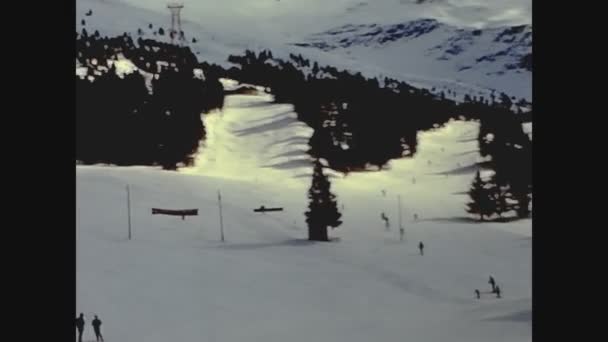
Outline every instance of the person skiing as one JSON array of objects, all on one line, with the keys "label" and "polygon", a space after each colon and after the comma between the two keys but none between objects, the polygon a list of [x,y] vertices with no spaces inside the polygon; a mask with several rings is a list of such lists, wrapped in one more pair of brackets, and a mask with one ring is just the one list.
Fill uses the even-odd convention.
[{"label": "person skiing", "polygon": [[102,323],[100,319],[99,319],[97,315],[95,315],[95,317],[92,323],[96,337],[97,341],[98,342],[100,341],[103,342],[103,337],[100,331],[100,327]]},{"label": "person skiing", "polygon": [[399,231],[400,233],[400,241],[403,241],[404,235],[404,228],[402,227],[401,226]]},{"label": "person skiing", "polygon": [[385,228],[388,229],[390,225],[389,220],[385,213],[383,211],[381,214],[381,219],[385,221]]},{"label": "person skiing", "polygon": [[491,275],[489,278],[489,282],[488,282],[492,287],[492,293],[496,292],[496,284],[494,279]]},{"label": "person skiing", "polygon": [[418,246],[420,251],[420,255],[424,255],[423,248],[424,250],[424,245],[421,241]]},{"label": "person skiing", "polygon": [[501,291],[499,286],[496,286],[495,288],[495,292],[497,296],[497,298],[501,298]]},{"label": "person skiing", "polygon": [[475,292],[477,299],[480,299],[480,292],[477,288],[475,291]]},{"label": "person skiing", "polygon": [[83,313],[80,313],[80,315],[77,319],[76,317],[76,325],[78,332],[78,341],[81,342],[82,342],[82,337],[84,329],[85,322]]}]

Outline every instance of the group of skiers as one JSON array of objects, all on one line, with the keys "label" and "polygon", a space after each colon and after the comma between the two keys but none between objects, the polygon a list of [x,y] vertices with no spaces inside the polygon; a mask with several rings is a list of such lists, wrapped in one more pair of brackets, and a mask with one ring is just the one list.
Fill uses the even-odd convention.
[{"label": "group of skiers", "polygon": [[[102,323],[100,319],[95,314],[94,319],[91,323],[93,327],[96,336],[97,342],[102,342],[104,341],[100,329]],[[80,313],[80,315],[76,320],[76,327],[78,331],[78,342],[82,342],[82,337],[84,330],[85,322],[83,313]]]},{"label": "group of skiers", "polygon": [[[501,298],[501,290],[499,286],[496,283],[493,277],[491,276],[490,275],[488,283],[491,285],[492,289],[491,293],[492,293],[496,294],[497,298]],[[481,291],[480,293],[479,289],[476,289],[475,292],[477,299],[480,299]]]}]

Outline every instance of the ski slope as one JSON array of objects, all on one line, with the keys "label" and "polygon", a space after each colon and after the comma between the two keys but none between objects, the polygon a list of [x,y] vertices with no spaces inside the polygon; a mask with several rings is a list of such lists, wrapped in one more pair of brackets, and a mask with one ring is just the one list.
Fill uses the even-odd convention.
[{"label": "ski slope", "polygon": [[[344,225],[330,231],[331,243],[313,243],[306,240],[307,232],[304,220],[312,164],[306,158],[304,145],[296,137],[305,138],[313,132],[295,121],[291,105],[273,104],[271,95],[261,91],[256,95],[228,95],[224,110],[204,116],[208,138],[194,167],[175,173],[147,167],[77,166],[77,312],[84,312],[87,320],[84,340],[94,340],[90,322],[95,313],[100,316],[106,341],[152,342],[181,341],[345,341],[415,341],[422,342],[531,341],[531,220],[477,224],[462,219],[467,191],[478,161],[475,124],[455,121],[440,129],[419,134],[419,151],[415,158],[392,161],[388,170],[332,177],[332,188],[342,209]],[[185,218],[151,215],[151,207],[174,209],[199,208],[199,216]],[[492,274],[504,293],[500,300],[485,292],[480,300],[474,298],[474,290],[489,291],[488,278]],[[405,241],[399,241],[397,195],[401,195]],[[130,185],[132,240],[128,240],[126,185]],[[285,207],[283,212],[260,214],[252,211],[261,205]],[[221,193],[225,242],[220,241],[218,189]],[[379,217],[382,211],[390,218],[391,226],[388,231]],[[425,255],[420,257],[417,247],[419,241],[425,242]],[[223,80],[225,87],[234,86],[234,82]],[[419,215],[417,223],[411,219],[414,213]]]}]

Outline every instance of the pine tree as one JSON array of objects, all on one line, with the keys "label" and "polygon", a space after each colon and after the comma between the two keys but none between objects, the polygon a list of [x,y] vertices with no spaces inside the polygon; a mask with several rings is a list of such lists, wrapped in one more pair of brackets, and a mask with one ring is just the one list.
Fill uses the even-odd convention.
[{"label": "pine tree", "polygon": [[489,187],[489,183],[482,180],[478,170],[469,192],[469,195],[472,201],[467,204],[467,213],[476,214],[480,216],[480,220],[483,221],[494,212],[496,208],[496,204],[491,193],[494,190]]},{"label": "pine tree", "polygon": [[521,185],[517,184],[513,190],[513,197],[516,201],[518,203],[514,206],[518,217],[521,218],[526,218],[530,216],[530,211],[529,207],[531,200],[531,185]]},{"label": "pine tree", "polygon": [[305,212],[306,219],[309,229],[309,240],[320,241],[328,241],[327,226],[335,228],[341,225],[343,221],[340,221],[341,215],[338,211],[336,199],[336,196],[330,192],[330,182],[323,173],[323,167],[318,160],[315,162],[311,187],[309,190],[308,197],[310,201],[309,206],[309,211]]},{"label": "pine tree", "polygon": [[492,195],[494,201],[495,209],[495,213],[500,217],[502,217],[502,214],[511,210],[512,206],[508,203],[513,197],[509,184],[500,185],[495,174],[490,181],[491,185]]},{"label": "pine tree", "polygon": [[315,61],[313,65],[312,71],[313,75],[317,75],[319,71],[319,67],[317,62]]},{"label": "pine tree", "polygon": [[165,33],[163,28],[161,27],[160,29],[159,27],[158,34],[162,36],[163,34],[164,36],[164,32]]}]

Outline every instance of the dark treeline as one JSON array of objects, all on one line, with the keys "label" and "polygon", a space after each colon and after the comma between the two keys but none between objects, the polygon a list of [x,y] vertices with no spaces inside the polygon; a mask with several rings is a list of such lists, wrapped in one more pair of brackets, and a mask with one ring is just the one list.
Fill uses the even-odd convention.
[{"label": "dark treeline", "polygon": [[[291,61],[275,60],[270,51],[262,51],[257,55],[251,51],[246,51],[245,56],[230,56],[229,61],[241,67],[229,70],[229,75],[241,81],[254,83],[270,87],[278,102],[292,103],[301,120],[314,129],[314,133],[310,141],[310,153],[313,157],[327,159],[331,168],[345,172],[360,170],[372,165],[382,167],[391,159],[414,155],[417,146],[416,135],[417,130],[432,128],[435,123],[446,123],[455,112],[449,109],[454,106],[453,102],[433,95],[426,90],[417,89],[397,80],[385,79],[383,88],[377,79],[367,79],[360,73],[351,73],[327,66],[322,67],[300,56],[291,55]],[[306,76],[301,68],[308,68],[311,72]],[[420,109],[425,109],[425,115],[419,115]]]},{"label": "dark treeline", "polygon": [[241,81],[270,87],[278,102],[293,103],[300,119],[315,130],[310,142],[310,153],[313,157],[327,159],[331,168],[344,172],[360,170],[373,165],[381,168],[391,159],[415,155],[417,145],[417,132],[440,127],[453,118],[463,117],[470,120],[480,120],[485,116],[492,116],[498,113],[510,116],[517,121],[520,117],[493,98],[466,98],[465,103],[458,103],[445,97],[445,93],[433,94],[425,89],[419,89],[397,80],[386,78],[381,82],[375,78],[366,78],[360,73],[353,73],[328,66],[321,66],[298,55],[290,54],[290,60],[286,61],[274,57],[271,51],[254,52],[249,50],[240,56],[231,55],[228,60],[239,67],[225,71],[227,76]]},{"label": "dark treeline", "polygon": [[224,71],[225,75],[243,82],[258,84],[271,88],[277,102],[293,103],[300,119],[315,130],[310,140],[310,154],[315,158],[325,158],[332,169],[344,172],[361,170],[373,165],[382,168],[390,159],[414,156],[417,146],[417,132],[441,127],[453,118],[478,121],[480,125],[479,146],[481,155],[490,157],[485,166],[496,172],[492,180],[501,195],[497,201],[504,204],[499,214],[513,210],[521,217],[529,215],[528,209],[531,198],[531,141],[523,131],[522,123],[532,120],[531,104],[523,100],[516,101],[503,93],[497,96],[493,93],[488,98],[465,95],[464,101],[458,103],[445,97],[445,93],[433,94],[427,90],[413,87],[404,82],[386,78],[381,82],[375,78],[365,78],[359,73],[352,73],[327,66],[320,67],[317,63],[292,53],[287,61],[275,58],[270,51],[253,52],[248,50],[242,55],[229,57],[228,61],[239,66]]},{"label": "dark treeline", "polygon": [[[472,200],[469,204],[468,212],[478,215],[481,220],[493,217],[500,219],[503,214],[511,212],[522,218],[530,215],[530,205],[532,198],[532,142],[530,137],[524,132],[522,124],[526,122],[531,122],[532,111],[522,112],[521,108],[531,106],[523,100],[514,105],[513,99],[504,94],[500,94],[497,102],[494,98],[488,100],[465,97],[465,101],[461,106],[469,115],[480,123],[478,137],[479,152],[482,157],[488,157],[489,161],[483,166],[495,172],[490,179],[482,180],[479,175],[473,180],[469,194]],[[517,108],[514,113],[513,107]]]},{"label": "dark treeline", "polygon": [[[187,165],[192,163],[193,156],[205,134],[201,114],[223,105],[223,89],[217,78],[206,73],[205,78],[195,76],[194,70],[201,67],[189,48],[152,41],[139,39],[137,46],[127,34],[111,38],[102,37],[97,33],[90,35],[84,30],[76,39],[78,64],[87,67],[87,75],[83,78],[76,76],[76,86],[77,160],[85,164],[108,163],[119,165],[159,165],[167,169],[174,169],[181,163]],[[128,59],[140,70],[118,76],[116,70],[120,58]],[[150,78],[147,83],[144,74]]]}]

